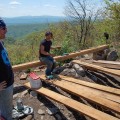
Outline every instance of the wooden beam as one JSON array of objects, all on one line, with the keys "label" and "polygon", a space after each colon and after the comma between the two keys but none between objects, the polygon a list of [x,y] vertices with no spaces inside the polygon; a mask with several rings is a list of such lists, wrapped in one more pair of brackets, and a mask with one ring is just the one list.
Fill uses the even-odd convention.
[{"label": "wooden beam", "polygon": [[61,80],[64,80],[75,83],[81,85],[85,86],[96,89],[107,92],[113,94],[120,96],[120,89],[118,89],[106,86],[101,85],[94,83],[87,82],[79,79],[71,78],[73,77],[64,76],[60,75],[59,77],[63,79]]},{"label": "wooden beam", "polygon": [[[53,58],[57,61],[62,61],[72,58],[74,58],[81,55],[90,53],[98,51],[103,50],[109,47],[108,45],[105,45],[97,47],[84,50],[82,50],[79,52],[72,53],[68,55],[64,56],[59,56]],[[30,68],[37,67],[41,65],[43,65],[43,63],[39,61],[33,61],[35,62],[31,62],[18,65],[13,66],[13,71],[15,72],[23,70]]]},{"label": "wooden beam", "polygon": [[92,70],[96,70],[107,73],[118,76],[120,77],[120,70],[116,70],[105,68],[100,66],[87,63],[77,60],[74,60],[73,63],[75,63],[85,67]]},{"label": "wooden beam", "polygon": [[78,87],[74,84],[71,83],[71,84],[64,82],[61,81],[56,79],[57,80],[50,81],[45,79],[47,78],[43,75],[42,74],[40,78],[42,78],[40,79],[46,82],[54,85],[61,88],[62,89],[70,93],[79,96],[77,97],[82,97],[88,100],[101,106],[109,109],[114,111],[118,113],[120,113],[120,104],[117,103],[101,97],[102,96],[94,95],[94,92],[90,93],[90,92],[85,90],[84,88],[83,90],[83,86],[80,90],[80,87]]},{"label": "wooden beam", "polygon": [[[62,95],[47,89],[43,87],[38,90],[34,90],[37,92],[40,94],[41,94],[49,98],[65,105],[68,106],[68,107],[73,109],[80,113],[82,113],[82,114],[87,116],[93,119],[98,120],[120,120],[117,118],[107,114],[95,109],[95,108],[90,107],[81,103],[70,98],[66,97]],[[28,83],[26,83],[25,86],[30,89],[31,89],[30,84]]]},{"label": "wooden beam", "polygon": [[62,80],[60,81],[66,84],[68,84],[75,87],[76,89],[83,90],[85,94],[86,93],[89,91],[89,94],[93,94],[93,95],[107,99],[115,102],[120,104],[120,96],[115,95],[113,94],[107,93],[103,91],[102,91],[92,88],[80,85],[66,81]]},{"label": "wooden beam", "polygon": [[99,60],[97,61],[93,60],[92,63],[96,65],[102,66],[103,67],[112,69],[116,69],[120,70],[120,62],[113,61],[115,62],[111,61],[107,61]]},{"label": "wooden beam", "polygon": [[[97,86],[94,88],[88,86],[82,85],[76,82],[78,81],[78,82],[80,81],[75,79],[75,82],[71,82],[71,79],[74,81],[73,79],[69,77],[67,78],[68,77],[65,78],[64,76],[60,76],[61,82],[64,82],[65,81],[69,83],[73,83],[72,86],[74,84],[79,86],[76,86],[80,88],[78,89],[84,89],[86,92],[89,91],[89,93],[96,95],[100,97],[102,97],[112,101],[116,102],[120,104],[120,96],[118,96],[114,94],[112,94],[108,92],[106,92],[102,90],[100,90],[96,88]],[[86,82],[86,84],[88,83],[90,82]]]},{"label": "wooden beam", "polygon": [[113,69],[120,70],[120,65],[115,64],[111,64],[105,63],[107,64],[103,63],[97,62],[102,60],[95,60],[85,59],[81,59],[80,61],[92,64],[100,66],[106,68]]},{"label": "wooden beam", "polygon": [[116,61],[111,61],[99,60],[95,61],[97,60],[93,60],[93,62],[98,63],[108,64],[113,65],[119,65],[120,67],[120,62]]}]

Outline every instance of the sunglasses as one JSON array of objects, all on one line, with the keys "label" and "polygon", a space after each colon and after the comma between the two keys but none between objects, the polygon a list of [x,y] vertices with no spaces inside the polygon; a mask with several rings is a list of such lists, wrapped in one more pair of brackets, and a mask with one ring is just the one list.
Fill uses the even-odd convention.
[{"label": "sunglasses", "polygon": [[8,29],[5,27],[0,27],[0,29],[4,30]]}]

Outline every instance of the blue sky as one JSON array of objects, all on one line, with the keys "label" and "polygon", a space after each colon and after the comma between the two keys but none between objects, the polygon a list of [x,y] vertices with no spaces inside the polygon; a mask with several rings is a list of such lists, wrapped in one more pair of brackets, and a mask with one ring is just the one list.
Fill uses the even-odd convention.
[{"label": "blue sky", "polygon": [[[39,16],[43,15],[60,16],[64,16],[64,9],[66,5],[66,0],[0,0],[0,17],[8,17],[25,16]],[[97,4],[102,0],[91,0],[94,1],[98,1],[96,2]]]}]

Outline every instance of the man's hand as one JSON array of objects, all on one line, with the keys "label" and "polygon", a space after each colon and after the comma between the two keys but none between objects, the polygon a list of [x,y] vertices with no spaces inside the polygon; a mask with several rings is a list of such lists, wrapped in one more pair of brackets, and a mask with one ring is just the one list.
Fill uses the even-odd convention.
[{"label": "man's hand", "polygon": [[51,57],[55,57],[55,55],[54,54],[50,54]]},{"label": "man's hand", "polygon": [[5,90],[6,85],[7,85],[6,81],[4,81],[0,83],[0,90],[1,92],[4,88]]}]

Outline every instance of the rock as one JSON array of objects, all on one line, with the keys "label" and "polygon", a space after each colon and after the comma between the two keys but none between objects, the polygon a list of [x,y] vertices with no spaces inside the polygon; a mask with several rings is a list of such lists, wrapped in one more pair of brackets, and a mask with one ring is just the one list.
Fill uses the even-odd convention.
[{"label": "rock", "polygon": [[32,120],[33,116],[32,115],[28,115],[25,119],[22,120]]},{"label": "rock", "polygon": [[104,52],[105,56],[107,57],[107,56],[110,51],[110,49],[105,49]]},{"label": "rock", "polygon": [[64,67],[56,67],[53,71],[52,73],[55,74],[59,74],[67,67],[62,66]]},{"label": "rock", "polygon": [[80,77],[76,72],[75,78],[80,78]]},{"label": "rock", "polygon": [[20,76],[20,80],[26,80],[28,75],[25,73],[24,73]]},{"label": "rock", "polygon": [[93,53],[93,60],[106,60],[106,57],[103,50],[102,51],[96,52]]},{"label": "rock", "polygon": [[116,61],[118,59],[118,55],[116,50],[112,50],[112,51],[108,53],[107,60],[110,61]]},{"label": "rock", "polygon": [[62,120],[62,117],[58,114],[55,115],[55,116],[57,120]]},{"label": "rock", "polygon": [[95,76],[91,76],[91,78],[92,80],[97,82],[98,78]]},{"label": "rock", "polygon": [[38,114],[43,115],[45,115],[45,111],[44,111],[40,109],[38,110]]},{"label": "rock", "polygon": [[30,97],[38,98],[37,97],[37,92],[33,91],[30,92]]},{"label": "rock", "polygon": [[29,90],[26,90],[22,92],[21,95],[23,97],[25,97],[27,95],[28,91]]},{"label": "rock", "polygon": [[41,102],[40,106],[44,106],[43,102],[42,104]]},{"label": "rock", "polygon": [[72,62],[66,64],[62,67],[68,68],[72,68],[73,64]]},{"label": "rock", "polygon": [[68,75],[68,74],[70,71],[71,70],[67,68],[65,69],[61,72],[61,75]]},{"label": "rock", "polygon": [[81,67],[77,64],[75,64],[74,63],[73,68],[78,69]]},{"label": "rock", "polygon": [[90,56],[87,54],[83,55],[85,57],[83,58],[90,59]]},{"label": "rock", "polygon": [[58,113],[58,108],[49,108],[48,107],[47,112],[49,115],[53,115],[57,113]]},{"label": "rock", "polygon": [[68,76],[75,77],[76,75],[76,70],[72,68],[72,70],[71,68],[68,74]]},{"label": "rock", "polygon": [[80,76],[79,75],[83,77],[85,77],[86,73],[85,75],[85,70],[80,66],[78,64],[74,64],[73,66],[77,73],[76,76],[76,78]]},{"label": "rock", "polygon": [[40,120],[44,120],[44,115],[43,117],[42,115]]},{"label": "rock", "polygon": [[18,93],[13,95],[13,100],[14,100],[19,97],[21,97],[21,93]]}]

